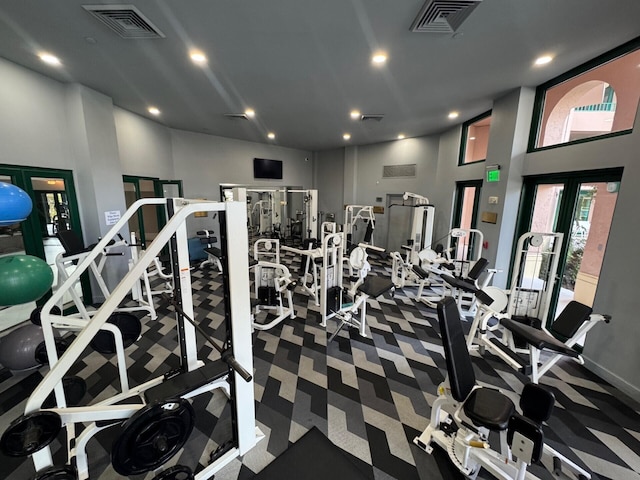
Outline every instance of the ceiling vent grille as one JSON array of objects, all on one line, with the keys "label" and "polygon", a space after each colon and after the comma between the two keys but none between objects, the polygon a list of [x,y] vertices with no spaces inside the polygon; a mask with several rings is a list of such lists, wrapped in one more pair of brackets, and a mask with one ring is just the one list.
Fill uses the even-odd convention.
[{"label": "ceiling vent grille", "polygon": [[383,166],[383,178],[413,177],[417,176],[416,175],[416,164],[404,164],[400,165],[387,165]]},{"label": "ceiling vent grille", "polygon": [[84,9],[107,26],[122,38],[129,39],[163,38],[166,36],[154,25],[133,5],[83,5]]},{"label": "ceiling vent grille", "polygon": [[414,32],[433,33],[451,33],[455,32],[479,4],[483,0],[427,0],[411,26],[410,30]]},{"label": "ceiling vent grille", "polygon": [[375,121],[379,122],[384,118],[384,114],[362,114],[360,120],[363,121]]},{"label": "ceiling vent grille", "polygon": [[243,120],[247,120],[249,119],[246,113],[228,113],[223,115],[225,116],[225,117],[232,120],[239,119]]}]

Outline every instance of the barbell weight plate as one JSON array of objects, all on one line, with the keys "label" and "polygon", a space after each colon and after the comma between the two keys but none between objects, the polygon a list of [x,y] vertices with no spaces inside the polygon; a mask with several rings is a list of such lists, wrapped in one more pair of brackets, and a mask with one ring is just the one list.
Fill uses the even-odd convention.
[{"label": "barbell weight plate", "polygon": [[[79,406],[82,399],[87,391],[87,385],[85,380],[78,376],[63,377],[63,387],[65,392],[66,404],[71,407]],[[56,406],[55,396],[54,392],[52,392],[45,400],[42,405],[42,408],[55,408]]]},{"label": "barbell weight plate", "polygon": [[[140,336],[142,328],[140,319],[131,313],[121,312],[116,312],[111,315],[106,322],[116,325],[122,334],[123,342],[125,348],[133,344]],[[90,342],[91,347],[99,353],[107,354],[111,354],[115,353],[115,341],[112,333],[105,330],[100,330]]]},{"label": "barbell weight plate", "polygon": [[59,467],[52,467],[41,472],[37,474],[34,478],[34,480],[77,480],[77,474],[74,468],[68,465]]},{"label": "barbell weight plate", "polygon": [[56,437],[59,433],[62,427],[62,422],[60,417],[57,413],[49,411],[37,411],[20,417],[13,421],[5,431],[0,439],[0,450],[8,456],[17,457],[28,456],[40,450],[50,444]]},{"label": "barbell weight plate", "polygon": [[193,480],[194,476],[192,471],[189,467],[182,465],[177,465],[162,472],[155,476],[152,480]]},{"label": "barbell weight plate", "polygon": [[116,472],[124,476],[142,474],[157,469],[165,463],[179,451],[186,442],[193,428],[195,414],[192,406],[187,400],[178,399],[154,402],[142,408],[126,421],[121,434],[113,443],[111,455],[112,463]]}]

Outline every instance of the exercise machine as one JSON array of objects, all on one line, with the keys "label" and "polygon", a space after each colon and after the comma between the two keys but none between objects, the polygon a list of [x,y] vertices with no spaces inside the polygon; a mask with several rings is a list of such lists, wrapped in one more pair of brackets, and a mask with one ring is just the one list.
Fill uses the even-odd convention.
[{"label": "exercise machine", "polygon": [[[213,462],[196,474],[195,479],[207,479],[233,459],[248,452],[263,435],[256,426],[253,378],[253,361],[250,323],[246,321],[251,315],[249,288],[248,245],[245,202],[209,202],[181,199],[141,199],[134,203],[101,241],[83,259],[42,308],[41,319],[50,370],[28,399],[23,415],[11,423],[0,439],[0,448],[10,456],[31,456],[38,474],[50,475],[52,468],[62,472],[74,464],[79,480],[88,478],[87,442],[101,430],[123,423],[123,432],[114,443],[111,454],[113,467],[121,475],[136,475],[158,469],[184,446],[193,425],[193,413],[187,398],[220,388],[227,393],[233,406],[234,437],[225,448],[215,453]],[[117,327],[107,322],[113,312],[167,244],[170,249],[174,288],[172,302],[175,311],[181,363],[180,368],[133,387],[121,383],[119,392],[95,404],[73,407],[67,405],[62,379],[101,329],[109,329],[120,351],[123,347],[122,335]],[[188,217],[200,211],[218,212],[225,265],[222,274],[225,293],[225,323],[227,335],[222,346],[208,336],[207,340],[221,353],[220,360],[206,363],[197,358],[196,331],[203,332],[199,324],[194,321],[186,223]],[[168,222],[90,319],[52,313],[53,309],[63,296],[90,267],[120,230],[127,228],[129,219],[144,205],[165,205]],[[54,467],[49,445],[62,429],[66,429],[68,466]],[[77,337],[60,358],[56,352],[53,328],[77,331]],[[56,405],[52,408],[43,408],[44,400],[53,391]],[[118,356],[119,369],[122,360],[126,379],[126,363]]]},{"label": "exercise machine", "polygon": [[[254,245],[254,259],[256,264],[252,266],[254,273],[254,291],[255,295],[252,324],[253,328],[257,330],[269,330],[287,318],[295,319],[295,313],[292,293],[298,284],[293,280],[288,268],[280,262],[280,243],[278,239],[258,239]],[[275,317],[266,323],[257,322],[257,316],[264,311],[271,313],[275,312]]]},{"label": "exercise machine", "polygon": [[199,268],[204,268],[207,264],[215,265],[219,272],[222,273],[222,265],[221,260],[222,254],[220,248],[213,246],[218,242],[212,230],[200,230],[196,232],[200,238],[200,242],[205,245],[204,251],[207,255],[207,259],[200,263]]},{"label": "exercise machine", "polygon": [[379,276],[367,276],[371,269],[368,259],[368,249],[383,253],[384,249],[366,244],[360,244],[352,250],[348,258],[350,277],[350,286],[348,290],[343,287],[344,239],[344,231],[325,235],[322,247],[323,259],[322,263],[320,297],[321,325],[326,328],[328,319],[336,317],[340,322],[336,330],[331,334],[329,341],[333,340],[345,326],[356,328],[362,337],[367,337],[366,328],[366,315],[367,299],[375,298],[395,288],[390,278]]},{"label": "exercise machine", "polygon": [[392,264],[392,278],[396,288],[403,288],[407,286],[419,286],[420,280],[412,270],[413,265],[420,265],[420,259],[419,254],[423,249],[433,249],[432,240],[435,212],[435,207],[430,203],[428,198],[411,192],[404,192],[402,204],[390,204],[389,208],[395,207],[408,208],[412,209],[410,236],[405,244],[401,245],[404,255],[398,252],[391,252]]},{"label": "exercise machine", "polygon": [[[520,480],[537,478],[527,470],[528,466],[543,459],[552,461],[554,473],[559,474],[564,467],[582,479],[590,479],[589,472],[554,449],[545,440],[542,424],[552,416],[555,399],[552,392],[536,384],[525,384],[518,401],[522,414],[518,413],[512,399],[499,390],[477,385],[470,355],[465,343],[464,335],[455,299],[447,297],[438,303],[437,310],[448,374],[445,382],[438,387],[438,396],[432,405],[430,423],[423,433],[414,439],[415,444],[430,455],[434,445],[441,447],[448,455],[454,466],[467,478],[475,479],[482,468],[497,478]],[[490,444],[490,433],[499,434],[500,450],[493,449]]]},{"label": "exercise machine", "polygon": [[[373,235],[375,228],[375,215],[373,210],[373,206],[351,205],[347,205],[345,209],[343,230],[346,236],[347,246],[347,252],[356,246],[361,243],[370,245],[374,245]],[[359,226],[364,226],[364,233],[358,235],[358,239],[354,238]]]}]

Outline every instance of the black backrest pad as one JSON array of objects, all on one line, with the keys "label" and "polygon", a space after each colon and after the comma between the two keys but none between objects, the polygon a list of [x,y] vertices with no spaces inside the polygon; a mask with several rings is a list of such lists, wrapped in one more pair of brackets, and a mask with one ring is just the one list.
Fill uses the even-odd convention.
[{"label": "black backrest pad", "polygon": [[467,397],[475,385],[475,377],[464,334],[456,302],[452,297],[446,297],[437,304],[437,310],[450,385],[453,397],[457,401],[464,401]]},{"label": "black backrest pad", "polygon": [[571,301],[563,310],[556,320],[552,324],[550,331],[555,336],[557,335],[563,341],[572,337],[583,323],[588,319],[592,312],[591,308],[576,301]]},{"label": "black backrest pad", "polygon": [[83,243],[79,236],[75,231],[71,230],[62,230],[57,233],[57,236],[64,249],[67,255],[73,255],[82,252],[85,248]]},{"label": "black backrest pad", "polygon": [[486,269],[488,265],[488,260],[484,258],[479,258],[476,262],[466,277],[473,280],[477,280],[480,276]]},{"label": "black backrest pad", "polygon": [[520,399],[520,407],[524,416],[539,424],[549,419],[551,415],[555,401],[555,397],[551,391],[537,384],[529,383],[524,386]]},{"label": "black backrest pad", "polygon": [[507,441],[509,446],[513,447],[513,440],[515,432],[518,432],[533,442],[534,446],[533,446],[531,462],[533,463],[539,461],[542,455],[544,444],[544,438],[542,426],[521,415],[515,414],[510,417],[507,433]]}]

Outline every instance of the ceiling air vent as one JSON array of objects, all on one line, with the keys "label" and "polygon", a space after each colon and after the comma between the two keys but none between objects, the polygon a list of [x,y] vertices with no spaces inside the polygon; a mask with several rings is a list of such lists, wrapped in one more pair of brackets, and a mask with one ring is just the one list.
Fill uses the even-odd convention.
[{"label": "ceiling air vent", "polygon": [[414,32],[439,33],[452,33],[456,31],[482,0],[427,0],[409,29]]},{"label": "ceiling air vent", "polygon": [[83,5],[83,8],[96,18],[102,22],[121,37],[127,39],[162,38],[166,36],[154,25],[133,5]]},{"label": "ceiling air vent", "polygon": [[375,121],[379,122],[384,118],[384,114],[362,114],[360,120],[363,121]]},{"label": "ceiling air vent", "polygon": [[387,165],[383,166],[383,178],[411,177],[416,177],[416,164],[403,164],[401,165]]}]

